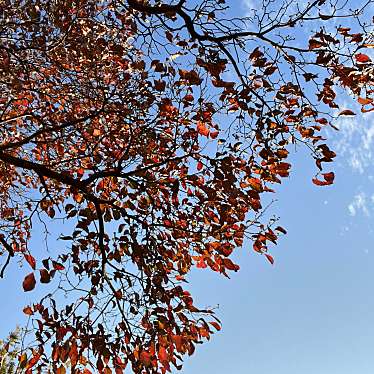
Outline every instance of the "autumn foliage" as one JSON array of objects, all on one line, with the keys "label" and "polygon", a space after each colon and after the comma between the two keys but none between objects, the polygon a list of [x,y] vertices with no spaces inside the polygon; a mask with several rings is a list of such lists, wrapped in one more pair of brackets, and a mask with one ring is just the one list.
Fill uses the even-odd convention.
[{"label": "autumn foliage", "polygon": [[[33,322],[35,339],[19,358],[19,367],[27,372],[122,373],[128,365],[136,373],[162,373],[180,368],[183,355],[193,355],[196,346],[222,326],[212,311],[197,306],[183,286],[191,267],[208,268],[225,276],[240,269],[229,256],[244,242],[270,262],[275,262],[268,249],[285,230],[274,221],[263,220],[262,195],[273,193],[277,184],[290,173],[289,153],[298,145],[307,146],[316,164],[317,173],[312,180],[318,186],[331,185],[335,179],[330,164],[336,156],[323,137],[324,128],[335,129],[334,120],[340,116],[355,116],[354,110],[341,105],[340,97],[349,93],[349,103],[358,102],[363,113],[373,111],[373,66],[370,51],[374,47],[365,6],[354,11],[336,5],[336,1],[318,0],[296,8],[289,2],[279,1],[280,13],[271,12],[272,3],[266,1],[246,18],[238,19],[224,0],[178,1],[114,0],[92,1],[11,0],[1,2],[0,78],[1,82],[0,202],[2,261],[0,276],[5,278],[10,261],[27,263],[22,285],[25,292],[46,288],[46,296],[23,309]],[[50,239],[48,252],[34,247],[30,241],[46,228],[59,229],[58,238]],[[297,32],[311,25],[315,31]]]}]

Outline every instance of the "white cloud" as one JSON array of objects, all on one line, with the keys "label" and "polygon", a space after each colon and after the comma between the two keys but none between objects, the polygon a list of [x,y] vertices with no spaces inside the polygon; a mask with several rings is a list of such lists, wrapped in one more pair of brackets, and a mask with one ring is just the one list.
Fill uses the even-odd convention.
[{"label": "white cloud", "polygon": [[331,142],[332,148],[338,155],[338,160],[342,166],[348,166],[355,171],[362,174],[370,167],[372,167],[374,159],[374,118],[371,113],[364,115],[360,115],[360,107],[347,102],[346,105],[340,105],[341,108],[349,108],[353,106],[353,108],[358,114],[355,118],[349,117],[341,117],[335,124],[341,130],[333,133],[329,131],[327,137]]},{"label": "white cloud", "polygon": [[255,4],[253,0],[243,0],[243,4],[246,9],[250,12],[252,10],[256,9],[256,8]]},{"label": "white cloud", "polygon": [[353,197],[353,201],[348,205],[348,210],[351,216],[355,216],[360,212],[362,212],[366,217],[370,216],[370,210],[371,206],[373,203],[374,199],[374,195],[372,195],[370,199],[367,197],[366,193],[362,192],[360,192]]}]

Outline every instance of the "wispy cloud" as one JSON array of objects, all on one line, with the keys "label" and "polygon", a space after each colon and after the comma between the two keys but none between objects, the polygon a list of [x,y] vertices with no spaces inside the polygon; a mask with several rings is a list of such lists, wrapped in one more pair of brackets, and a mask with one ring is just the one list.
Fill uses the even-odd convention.
[{"label": "wispy cloud", "polygon": [[358,214],[364,214],[368,218],[371,214],[373,210],[374,206],[374,195],[373,193],[370,197],[364,192],[362,191],[354,195],[352,202],[348,205],[348,209],[349,213],[352,217],[354,217]]},{"label": "wispy cloud", "polygon": [[368,167],[372,167],[374,159],[374,121],[372,120],[372,116],[368,115],[365,117],[361,116],[357,116],[357,118],[343,118],[338,121],[337,126],[339,127],[340,131],[331,136],[333,149],[336,151],[339,156],[340,162],[348,166],[355,171],[362,174],[366,171]]},{"label": "wispy cloud", "polygon": [[243,7],[245,8],[248,14],[249,15],[252,11],[256,9],[256,5],[254,0],[242,0]]}]

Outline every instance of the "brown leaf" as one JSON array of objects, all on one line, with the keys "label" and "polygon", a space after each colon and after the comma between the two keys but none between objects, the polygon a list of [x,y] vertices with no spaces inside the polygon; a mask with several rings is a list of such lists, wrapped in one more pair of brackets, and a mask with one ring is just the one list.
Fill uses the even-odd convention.
[{"label": "brown leaf", "polygon": [[320,41],[318,41],[314,39],[310,39],[309,42],[309,50],[318,49],[326,45],[326,44]]},{"label": "brown leaf", "polygon": [[33,273],[29,273],[24,279],[23,284],[23,288],[25,292],[27,292],[32,290],[35,288],[35,284],[36,284],[35,278]]},{"label": "brown leaf", "polygon": [[357,115],[354,112],[348,109],[347,110],[343,110],[343,111],[339,113],[339,116],[343,116],[341,115],[348,116],[352,116]]},{"label": "brown leaf", "polygon": [[235,264],[229,259],[228,258],[224,258],[223,261],[223,265],[224,265],[226,269],[234,271],[238,271],[240,268],[239,266]]},{"label": "brown leaf", "polygon": [[40,275],[40,282],[45,284],[50,282],[51,278],[50,273],[45,269],[41,269],[40,271],[39,269]]},{"label": "brown leaf", "polygon": [[25,254],[24,256],[26,260],[32,268],[34,270],[35,270],[36,264],[35,258],[32,256],[28,254]]},{"label": "brown leaf", "polygon": [[324,173],[322,174],[326,182],[332,184],[334,180],[335,176],[336,175],[332,172],[328,172],[330,173]]},{"label": "brown leaf", "polygon": [[279,226],[278,225],[275,229],[275,230],[280,232],[284,234],[287,234],[287,232],[283,227]]}]

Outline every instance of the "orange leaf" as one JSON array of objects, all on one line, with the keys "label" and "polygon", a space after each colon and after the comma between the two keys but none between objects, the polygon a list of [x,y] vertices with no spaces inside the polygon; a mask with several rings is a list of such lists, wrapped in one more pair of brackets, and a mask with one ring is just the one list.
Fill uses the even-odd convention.
[{"label": "orange leaf", "polygon": [[258,192],[262,192],[263,188],[261,180],[257,178],[248,178],[248,183],[250,184],[251,188]]},{"label": "orange leaf", "polygon": [[31,307],[29,306],[28,306],[23,309],[23,313],[30,316],[31,315],[33,315],[33,311]]},{"label": "orange leaf", "polygon": [[173,335],[172,338],[176,348],[178,352],[182,352],[183,346],[182,348],[183,341],[182,337],[179,335]]},{"label": "orange leaf", "polygon": [[57,368],[56,373],[57,374],[66,374],[66,370],[64,366],[59,366],[61,367]]},{"label": "orange leaf", "polygon": [[344,35],[348,35],[347,34],[351,29],[352,28],[343,27],[339,27],[337,30],[340,34]]},{"label": "orange leaf", "polygon": [[365,54],[359,53],[355,55],[355,58],[357,62],[362,63],[366,63],[370,61],[371,61],[369,57]]},{"label": "orange leaf", "polygon": [[207,136],[209,135],[209,130],[203,122],[199,121],[197,125],[197,131],[200,135]]},{"label": "orange leaf", "polygon": [[366,105],[372,103],[373,99],[366,98],[362,98],[360,97],[359,96],[358,101],[361,105]]}]

